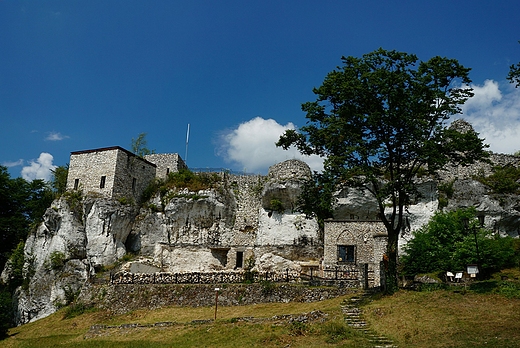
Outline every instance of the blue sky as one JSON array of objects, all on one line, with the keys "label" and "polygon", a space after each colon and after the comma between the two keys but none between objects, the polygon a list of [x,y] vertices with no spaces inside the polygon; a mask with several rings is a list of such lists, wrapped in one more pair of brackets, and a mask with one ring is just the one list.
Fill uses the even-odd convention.
[{"label": "blue sky", "polygon": [[[148,148],[160,153],[177,152],[185,158],[187,124],[190,128],[187,164],[191,167],[222,167],[256,173],[265,173],[271,164],[298,156],[297,152],[275,149],[274,143],[285,128],[304,126],[305,116],[300,107],[303,102],[314,100],[312,88],[320,85],[326,74],[341,63],[341,56],[360,56],[381,47],[417,54],[422,61],[437,55],[458,59],[463,65],[470,67],[476,95],[465,107],[464,116],[497,152],[512,153],[520,150],[520,91],[505,81],[509,66],[520,61],[520,1],[279,1],[158,1],[109,0],[97,1],[5,1],[0,1],[0,164],[8,166],[12,177],[48,179],[50,167],[68,164],[71,151],[118,145],[129,149],[132,138],[147,132]],[[320,168],[317,159],[308,159],[313,168]]]}]

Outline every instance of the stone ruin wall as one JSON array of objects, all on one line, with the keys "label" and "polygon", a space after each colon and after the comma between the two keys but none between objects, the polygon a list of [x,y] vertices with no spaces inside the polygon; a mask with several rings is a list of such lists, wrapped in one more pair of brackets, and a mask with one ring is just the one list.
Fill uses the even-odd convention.
[{"label": "stone ruin wall", "polygon": [[154,165],[137,156],[132,155],[122,151],[118,151],[116,161],[114,184],[112,198],[133,198],[135,202],[140,202],[142,194],[156,175],[156,169]]},{"label": "stone ruin wall", "polygon": [[269,180],[276,180],[281,181],[293,179],[297,179],[301,180],[302,178],[306,179],[310,178],[312,173],[308,165],[304,162],[300,160],[292,159],[274,165],[269,168],[268,177]]},{"label": "stone ruin wall", "polygon": [[457,179],[466,179],[478,176],[488,176],[493,174],[493,168],[498,167],[511,166],[516,168],[520,167],[520,157],[512,155],[506,154],[490,153],[489,159],[490,163],[479,161],[469,166],[465,166],[449,164],[439,171],[439,177],[442,182],[448,182]]},{"label": "stone ruin wall", "polygon": [[187,165],[177,153],[171,153],[169,154],[155,154],[145,155],[144,158],[148,161],[156,165],[156,177],[162,179],[166,178],[169,173],[178,172],[183,169],[188,169]]}]

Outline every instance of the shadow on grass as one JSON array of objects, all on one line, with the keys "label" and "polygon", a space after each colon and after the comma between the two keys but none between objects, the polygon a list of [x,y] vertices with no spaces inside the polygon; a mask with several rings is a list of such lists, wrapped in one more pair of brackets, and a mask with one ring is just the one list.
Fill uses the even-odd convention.
[{"label": "shadow on grass", "polygon": [[473,283],[469,286],[469,290],[470,290],[476,293],[481,294],[491,293],[495,291],[496,290],[498,286],[498,282],[494,280],[491,280],[487,281],[482,281]]}]

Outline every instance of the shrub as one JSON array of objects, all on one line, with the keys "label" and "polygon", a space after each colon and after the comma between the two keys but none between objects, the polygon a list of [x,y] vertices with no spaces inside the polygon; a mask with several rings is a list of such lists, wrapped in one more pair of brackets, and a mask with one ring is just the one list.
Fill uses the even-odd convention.
[{"label": "shrub", "polygon": [[285,208],[282,202],[279,200],[275,198],[273,199],[271,199],[270,204],[270,206],[269,206],[271,210],[279,213],[283,213],[285,210]]},{"label": "shrub", "polygon": [[481,177],[475,178],[478,180],[488,186],[492,189],[494,193],[501,194],[512,193],[510,194],[518,193],[520,188],[520,168],[509,166],[505,166],[501,167],[496,167],[493,169],[494,173],[487,177]]},{"label": "shrub", "polygon": [[50,263],[49,267],[52,269],[57,270],[61,269],[64,266],[66,258],[65,259],[65,254],[59,251],[55,251],[50,254],[50,255],[49,259]]},{"label": "shrub", "polygon": [[[508,267],[516,265],[518,261],[518,254],[515,250],[514,241],[511,237],[494,236],[490,231],[480,227],[475,215],[475,208],[471,208],[448,212],[439,212],[434,215],[428,224],[414,233],[414,238],[408,242],[404,248],[405,252],[401,259],[404,275],[411,276],[418,274],[442,271],[452,271],[463,270],[469,264],[479,264],[481,272],[485,274]],[[466,218],[469,222],[469,227],[465,227],[463,222]]]}]

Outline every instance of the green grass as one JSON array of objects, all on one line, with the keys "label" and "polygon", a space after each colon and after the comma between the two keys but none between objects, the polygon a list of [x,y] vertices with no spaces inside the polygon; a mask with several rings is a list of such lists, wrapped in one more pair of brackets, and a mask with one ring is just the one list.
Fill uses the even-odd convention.
[{"label": "green grass", "polygon": [[[215,307],[168,307],[152,311],[138,310],[122,315],[112,315],[104,310],[88,311],[73,318],[66,318],[66,308],[46,318],[9,330],[10,337],[0,342],[1,347],[261,347],[267,348],[274,347],[373,347],[367,336],[347,326],[340,308],[341,304],[348,296],[312,303],[274,303],[218,308],[217,320],[213,321]],[[500,290],[501,278],[466,287],[435,290],[420,292],[402,290],[391,296],[375,295],[360,305],[372,331],[391,339],[400,347],[469,347],[496,347],[507,348],[520,347],[520,299],[514,296],[508,296]],[[327,320],[304,323],[273,319],[275,315],[307,313],[317,309],[327,314]],[[164,327],[108,328],[95,332],[89,330],[91,326],[97,324],[112,326],[134,323],[145,325],[158,322],[173,322],[173,325]],[[262,320],[246,322],[236,318],[253,317]],[[508,280],[513,288],[519,282],[513,278]],[[193,323],[198,320],[205,322]]]}]

